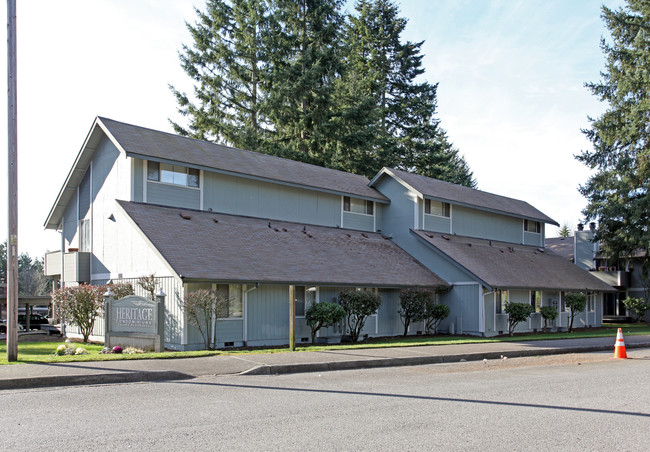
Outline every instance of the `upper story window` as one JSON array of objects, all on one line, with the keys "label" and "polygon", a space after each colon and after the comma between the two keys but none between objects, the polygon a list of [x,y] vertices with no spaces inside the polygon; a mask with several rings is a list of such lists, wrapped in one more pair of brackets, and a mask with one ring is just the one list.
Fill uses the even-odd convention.
[{"label": "upper story window", "polygon": [[374,202],[366,200],[344,196],[343,209],[344,211],[349,212],[356,213],[360,214],[373,215],[374,211]]},{"label": "upper story window", "polygon": [[450,204],[445,202],[428,199],[425,199],[425,213],[427,214],[445,217],[448,218],[450,217]]},{"label": "upper story window", "polygon": [[178,165],[149,161],[147,164],[147,180],[188,187],[199,188],[200,172],[198,169],[190,168]]},{"label": "upper story window", "polygon": [[541,223],[536,221],[528,220],[524,220],[524,230],[527,232],[537,233],[541,233]]}]

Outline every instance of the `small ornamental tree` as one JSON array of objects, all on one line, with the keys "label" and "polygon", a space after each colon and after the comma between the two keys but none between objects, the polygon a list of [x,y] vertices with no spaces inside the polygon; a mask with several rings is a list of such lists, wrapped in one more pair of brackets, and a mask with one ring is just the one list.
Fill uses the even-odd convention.
[{"label": "small ornamental tree", "polygon": [[226,310],[230,301],[229,297],[223,292],[202,289],[196,291],[190,292],[185,295],[182,306],[187,316],[189,323],[197,327],[204,340],[205,349],[212,350],[215,348],[215,343],[216,337],[213,338],[212,331],[219,313]]},{"label": "small ornamental tree", "polygon": [[327,328],[341,321],[345,316],[345,310],[338,304],[329,302],[313,303],[305,312],[306,322],[311,328],[311,340],[313,344],[315,341],[316,333],[322,328]]},{"label": "small ornamental tree", "polygon": [[627,297],[623,302],[625,306],[628,310],[634,311],[637,317],[636,321],[639,322],[643,321],[644,318],[647,311],[650,310],[650,301],[640,298]]},{"label": "small ornamental tree", "polygon": [[368,316],[375,314],[381,304],[381,297],[377,294],[367,291],[358,291],[354,290],[341,292],[338,297],[340,303],[346,314],[346,321],[352,341],[356,343],[362,330]]},{"label": "small ornamental tree", "polygon": [[572,332],[574,320],[577,314],[585,310],[587,301],[587,295],[581,292],[579,293],[570,293],[566,294],[565,299],[565,304],[570,310],[570,324],[569,322],[568,333]]},{"label": "small ornamental tree", "polygon": [[558,312],[556,308],[552,306],[543,306],[540,310],[541,315],[544,320],[544,328],[548,328],[548,322],[556,319],[558,315]]},{"label": "small ornamental tree", "polygon": [[508,302],[505,308],[506,315],[508,313],[509,335],[513,336],[515,328],[517,324],[526,320],[534,311],[534,307],[527,303],[520,303]]},{"label": "small ornamental tree", "polygon": [[434,300],[434,295],[432,291],[424,289],[408,288],[400,291],[400,309],[397,311],[404,326],[404,331],[403,336],[407,335],[410,324],[424,319],[425,305],[428,298]]},{"label": "small ornamental tree", "polygon": [[115,284],[96,286],[87,285],[73,286],[68,286],[57,289],[51,296],[55,313],[56,316],[64,318],[69,323],[77,326],[84,342],[88,342],[88,338],[92,333],[94,327],[95,319],[103,314],[104,306],[104,294],[110,289],[114,294],[114,298],[118,299],[134,293],[131,283],[117,283]]},{"label": "small ornamental tree", "polygon": [[435,303],[435,299],[432,299],[425,304],[424,320],[425,322],[425,334],[436,334],[439,323],[450,315],[450,309],[447,305]]},{"label": "small ornamental tree", "polygon": [[144,275],[138,278],[137,283],[147,294],[151,300],[155,300],[155,290],[156,282],[154,273],[149,275]]}]

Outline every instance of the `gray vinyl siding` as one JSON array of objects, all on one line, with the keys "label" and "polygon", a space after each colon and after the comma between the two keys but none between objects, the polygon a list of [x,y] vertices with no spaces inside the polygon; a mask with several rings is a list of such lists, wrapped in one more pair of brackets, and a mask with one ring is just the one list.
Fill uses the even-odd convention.
[{"label": "gray vinyl siding", "polygon": [[434,232],[446,233],[450,233],[451,227],[451,219],[439,216],[424,214],[423,216],[424,220],[424,224],[423,229]]},{"label": "gray vinyl siding", "polygon": [[90,209],[91,199],[90,183],[91,179],[91,172],[92,171],[88,170],[82,179],[78,189],[79,198],[78,207],[78,219],[85,219],[88,214]]},{"label": "gray vinyl siding", "polygon": [[539,233],[533,233],[524,231],[524,245],[537,246],[544,246],[543,239],[543,234]]},{"label": "gray vinyl siding", "polygon": [[400,308],[399,290],[391,290],[381,289],[379,292],[382,298],[382,303],[378,311],[378,334],[386,336],[397,335],[403,333],[403,325],[400,319],[398,312]]},{"label": "gray vinyl siding", "polygon": [[77,247],[78,242],[77,231],[78,226],[77,219],[77,199],[75,195],[70,204],[66,208],[63,218],[62,233],[64,240],[64,251],[65,253],[69,247]]},{"label": "gray vinyl siding", "polygon": [[342,227],[350,229],[374,232],[374,216],[343,211],[343,223]]},{"label": "gray vinyl siding", "polygon": [[480,287],[477,283],[476,285],[457,285],[452,287],[450,291],[445,293],[440,296],[440,302],[450,307],[450,316],[442,322],[438,331],[448,331],[452,322],[455,326],[455,334],[482,334],[479,330],[479,295]]},{"label": "gray vinyl siding", "polygon": [[205,171],[203,179],[204,201],[203,209],[224,213],[306,223],[333,227],[341,226],[341,196],[275,184]]},{"label": "gray vinyl siding", "polygon": [[485,336],[489,336],[488,337],[497,335],[499,331],[503,331],[502,327],[497,329],[496,320],[495,297],[493,292],[488,292],[483,295],[484,310],[485,316]]},{"label": "gray vinyl siding", "polygon": [[284,344],[288,343],[289,335],[289,290],[288,286],[262,286],[248,293],[247,300],[247,316],[246,314],[248,345],[265,345]]},{"label": "gray vinyl siding", "polygon": [[594,268],[594,264],[593,260],[594,256],[594,243],[592,242],[593,234],[591,231],[577,231],[574,233],[575,241],[575,263],[584,270],[589,270]]},{"label": "gray vinyl siding", "polygon": [[507,216],[454,205],[452,208],[452,232],[457,235],[515,243],[522,243],[523,223],[521,219]]},{"label": "gray vinyl siding", "polygon": [[155,182],[147,181],[147,203],[193,209],[200,209],[200,190],[198,189]]},{"label": "gray vinyl siding", "polygon": [[139,159],[133,159],[133,172],[132,176],[133,192],[133,201],[138,202],[143,202],[143,192],[144,170],[144,164],[143,160]]},{"label": "gray vinyl siding", "polygon": [[395,243],[436,274],[448,282],[463,281],[470,281],[474,278],[466,271],[453,264],[435,252],[432,247],[413,235],[409,230],[414,227],[415,207],[421,210],[422,206],[417,204],[416,195],[390,177],[384,177],[377,183],[376,188],[391,200],[390,204],[382,206],[383,210],[382,217],[382,233],[391,236]]}]

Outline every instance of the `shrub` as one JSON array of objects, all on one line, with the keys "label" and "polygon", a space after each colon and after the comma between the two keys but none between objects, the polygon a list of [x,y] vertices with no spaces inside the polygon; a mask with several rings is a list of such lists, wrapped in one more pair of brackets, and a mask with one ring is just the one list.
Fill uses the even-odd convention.
[{"label": "shrub", "polygon": [[644,318],[647,311],[650,310],[650,301],[640,298],[627,297],[623,302],[625,306],[628,310],[634,311],[637,317],[636,320],[637,322],[641,322]]},{"label": "shrub", "polygon": [[548,326],[548,322],[556,319],[558,315],[558,312],[556,308],[552,306],[543,306],[540,310],[541,315],[544,320],[544,327],[547,328]]},{"label": "shrub", "polygon": [[134,293],[131,283],[114,283],[116,284],[98,286],[86,285],[64,287],[56,290],[51,296],[56,316],[65,318],[66,321],[78,327],[84,342],[88,342],[88,339],[93,329],[96,317],[101,316],[104,308],[104,300],[103,296],[109,288],[114,294],[114,298],[118,299]]},{"label": "shrub", "polygon": [[505,311],[508,315],[509,333],[510,336],[513,336],[516,325],[521,322],[526,320],[534,311],[534,307],[529,304],[525,303],[519,303],[509,302],[506,306]]},{"label": "shrub", "polygon": [[112,348],[112,353],[117,354],[122,354],[123,350],[120,346],[116,346]]},{"label": "shrub", "polygon": [[315,342],[315,337],[318,330],[322,328],[327,328],[342,320],[345,316],[345,311],[339,304],[328,302],[312,304],[305,313],[306,323],[311,327],[311,337],[312,343]]},{"label": "shrub", "polygon": [[425,320],[425,330],[426,334],[435,334],[439,325],[441,321],[448,317],[450,314],[450,308],[446,305],[434,303],[436,302],[433,299],[425,305],[424,322]]},{"label": "shrub", "polygon": [[211,350],[215,348],[215,343],[212,337],[212,331],[214,323],[218,317],[219,312],[223,312],[228,306],[230,300],[228,296],[221,292],[203,289],[188,293],[184,296],[183,308],[187,315],[190,323],[197,327],[204,340],[205,348]]},{"label": "shrub", "polygon": [[377,294],[367,291],[359,291],[358,290],[341,292],[338,297],[340,303],[346,314],[346,321],[352,341],[356,343],[362,330],[368,316],[375,314],[381,304],[381,297]]},{"label": "shrub", "polygon": [[407,335],[410,324],[424,319],[425,305],[427,299],[429,298],[434,299],[434,294],[430,290],[422,289],[408,288],[400,291],[400,309],[397,311],[404,326],[404,331],[403,336]]},{"label": "shrub", "polygon": [[566,294],[565,299],[565,304],[570,310],[570,321],[568,329],[568,333],[572,332],[574,320],[575,316],[580,312],[585,310],[587,301],[587,295],[581,292],[579,293],[570,293]]}]

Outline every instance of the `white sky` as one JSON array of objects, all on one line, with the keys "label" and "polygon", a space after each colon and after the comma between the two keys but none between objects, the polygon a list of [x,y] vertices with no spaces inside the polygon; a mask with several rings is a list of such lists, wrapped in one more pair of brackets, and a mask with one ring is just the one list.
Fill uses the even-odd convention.
[{"label": "white sky", "polygon": [[[439,117],[449,136],[467,160],[482,190],[525,200],[562,224],[576,225],[586,202],[577,191],[578,184],[585,182],[589,171],[572,157],[590,145],[579,130],[588,126],[587,115],[598,116],[605,108],[583,86],[584,82],[598,80],[605,63],[598,42],[605,33],[598,0],[471,0],[401,0],[401,15],[409,20],[404,39],[425,42],[423,49],[427,81],[438,83]],[[19,251],[35,256],[60,247],[58,233],[43,230],[43,224],[96,115],[170,132],[169,118],[180,120],[168,83],[190,92],[191,82],[180,68],[177,53],[183,43],[191,43],[184,21],[194,22],[193,4],[202,9],[203,0],[18,0],[18,153]],[[7,238],[7,189],[5,181],[0,188],[0,238]],[[0,141],[6,146],[7,105],[5,97],[0,108]],[[6,93],[6,57],[0,60],[2,91]],[[0,156],[0,173],[6,182],[7,154]],[[622,0],[605,0],[606,6],[617,7]],[[0,20],[6,24],[6,9],[0,9]],[[547,236],[555,235],[556,227],[548,227]]]}]

